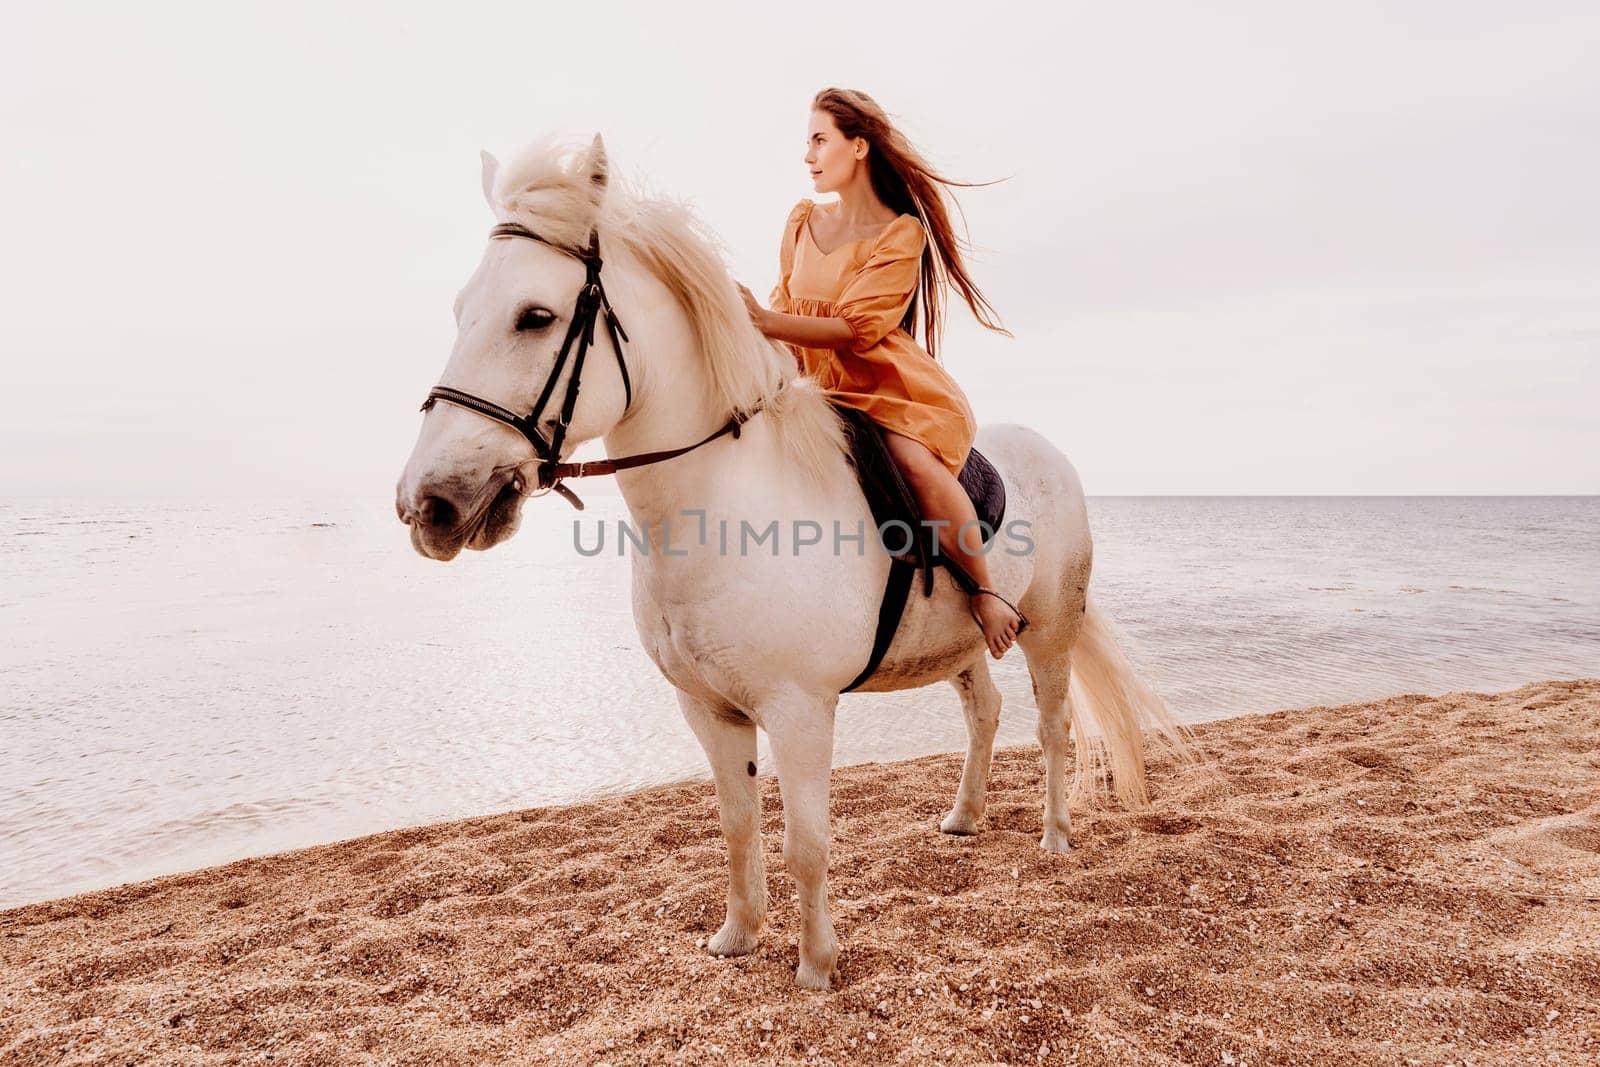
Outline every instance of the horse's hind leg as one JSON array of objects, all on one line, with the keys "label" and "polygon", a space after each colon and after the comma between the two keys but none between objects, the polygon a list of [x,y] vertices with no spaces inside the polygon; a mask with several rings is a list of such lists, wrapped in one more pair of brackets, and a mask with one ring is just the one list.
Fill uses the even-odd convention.
[{"label": "horse's hind leg", "polygon": [[1042,848],[1053,851],[1070,850],[1068,799],[1070,784],[1069,758],[1071,650],[1046,643],[1045,635],[1026,633],[1019,640],[1023,645],[1030,672],[1038,715],[1037,734],[1041,747],[1045,772]]},{"label": "horse's hind leg", "polygon": [[756,781],[756,727],[738,711],[718,709],[680,690],[677,694],[682,712],[705,751],[714,776],[722,830],[728,847],[730,880],[726,918],[720,930],[709,939],[708,948],[713,953],[728,956],[747,954],[755,949],[767,910],[765,873],[760,841],[759,798]]},{"label": "horse's hind leg", "polygon": [[1001,694],[992,681],[987,660],[981,656],[950,680],[959,693],[967,726],[969,747],[963,767],[961,781],[953,808],[940,824],[942,832],[953,834],[973,834],[978,832],[985,810],[988,778],[992,760],[993,745],[1001,707]]}]

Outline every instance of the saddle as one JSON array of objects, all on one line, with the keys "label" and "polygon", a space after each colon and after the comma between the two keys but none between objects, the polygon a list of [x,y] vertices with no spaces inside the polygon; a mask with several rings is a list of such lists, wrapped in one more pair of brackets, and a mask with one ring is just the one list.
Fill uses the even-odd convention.
[{"label": "saddle", "polygon": [[[893,547],[909,541],[906,550],[893,557],[881,604],[873,649],[864,670],[840,692],[852,691],[868,679],[878,667],[891,642],[904,611],[913,578],[920,570],[923,574],[923,597],[932,596],[936,566],[948,568],[956,584],[970,595],[979,585],[957,558],[937,548],[935,528],[923,525],[919,502],[887,449],[882,428],[862,411],[829,398],[846,427],[850,446],[850,460],[884,544]],[[1006,501],[1004,485],[997,470],[975,447],[971,449],[957,478],[972,502],[984,536],[983,545],[989,545],[998,534],[1004,516]]]}]

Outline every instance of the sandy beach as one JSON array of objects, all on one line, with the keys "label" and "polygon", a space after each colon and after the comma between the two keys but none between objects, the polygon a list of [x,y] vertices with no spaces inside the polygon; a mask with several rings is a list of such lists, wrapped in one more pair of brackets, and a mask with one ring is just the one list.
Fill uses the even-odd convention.
[{"label": "sandy beach", "polygon": [[782,857],[778,784],[762,778],[771,918],[755,955],[719,961],[698,946],[721,922],[727,872],[710,782],[391,832],[0,912],[0,1062],[8,1064],[171,1063],[699,1063],[1512,1064],[1600,1062],[1600,680],[1534,683],[1504,694],[1449,693],[1233,718],[1196,728],[1210,760],[1192,768],[1156,761],[1151,809],[1074,812],[1071,855],[1040,852],[1041,769],[1036,747],[997,752],[986,833],[961,839],[936,832],[959,778],[959,753],[834,771],[831,900],[843,950],[838,988],[823,995],[794,988],[796,916]]}]

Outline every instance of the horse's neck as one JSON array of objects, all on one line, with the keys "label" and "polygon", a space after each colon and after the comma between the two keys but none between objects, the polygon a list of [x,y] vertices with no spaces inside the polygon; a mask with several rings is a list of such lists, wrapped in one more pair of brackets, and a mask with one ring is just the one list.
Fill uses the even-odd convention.
[{"label": "horse's neck", "polygon": [[[842,456],[827,485],[817,486],[797,468],[774,423],[778,415],[762,410],[743,424],[737,439],[731,432],[671,459],[617,472],[616,479],[634,523],[657,529],[669,519],[675,532],[693,520],[682,515],[685,510],[705,508],[709,514],[761,523],[800,517],[827,524],[836,517],[853,525],[862,501],[850,495],[854,472]],[[669,311],[640,323],[651,342],[639,348],[649,352],[649,363],[636,374],[635,403],[627,415],[603,437],[608,457],[616,457],[693,445],[725,425],[732,414],[716,401],[709,368],[695,344],[694,334],[669,297],[654,304]]]},{"label": "horse's neck", "polygon": [[[633,401],[623,418],[602,436],[607,456],[613,458],[672,449],[699,441],[727,419],[727,414],[712,411],[709,369],[694,354],[694,332],[673,295],[642,266],[619,254],[608,265],[616,299],[632,339],[627,347],[630,357],[645,353],[648,362],[634,361],[632,372]],[[675,486],[703,462],[700,449],[682,456],[617,472],[615,478],[635,522],[657,521],[675,505],[672,497],[686,487]]]},{"label": "horse's neck", "polygon": [[[742,424],[738,438],[729,432],[672,459],[618,472],[617,483],[634,522],[659,528],[663,520],[670,520],[674,531],[690,521],[683,512],[703,508],[712,516],[768,521],[798,511],[817,512],[821,503],[806,485],[783,448],[770,411],[760,411]],[[621,427],[605,438],[608,456],[618,456],[674,448],[700,441],[726,424],[732,412],[712,407],[705,384],[687,379],[645,412],[623,433]]]},{"label": "horse's neck", "polygon": [[[704,368],[685,361],[676,366],[653,364],[633,411],[604,438],[607,456],[616,457],[673,449],[702,440],[726,422],[730,413],[713,409],[709,382]],[[635,522],[655,525],[703,496],[705,487],[715,481],[718,465],[724,461],[719,447],[732,438],[729,434],[682,455],[616,473],[617,484]]]},{"label": "horse's neck", "polygon": [[[617,481],[634,523],[659,531],[664,521],[670,522],[674,544],[680,540],[679,531],[701,522],[746,520],[760,529],[775,520],[786,527],[794,520],[811,520],[831,531],[833,519],[853,530],[858,518],[872,519],[859,495],[851,492],[855,476],[845,457],[839,456],[838,469],[818,484],[800,468],[776,422],[781,414],[763,409],[743,424],[738,438],[730,432],[672,459],[618,472]],[[693,444],[727,423],[730,412],[712,409],[704,383],[686,384],[681,388],[673,387],[623,433],[621,427],[605,438],[608,455],[617,456]],[[705,512],[699,520],[687,512]]]}]

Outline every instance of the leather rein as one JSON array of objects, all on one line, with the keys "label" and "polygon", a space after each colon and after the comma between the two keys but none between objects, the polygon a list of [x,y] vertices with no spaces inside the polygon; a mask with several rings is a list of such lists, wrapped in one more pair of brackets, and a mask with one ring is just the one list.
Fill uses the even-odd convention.
[{"label": "leather rein", "polygon": [[[561,462],[560,456],[579,393],[581,372],[588,350],[593,343],[596,321],[603,314],[626,392],[624,415],[632,404],[631,384],[621,344],[629,338],[602,288],[598,230],[591,229],[587,250],[578,251],[547,239],[521,224],[506,221],[490,230],[490,239],[516,238],[536,240],[584,262],[587,273],[586,282],[578,294],[568,330],[552,370],[531,412],[523,417],[495,402],[443,384],[431,389],[419,410],[426,412],[440,399],[514,428],[528,440],[537,455],[537,492],[523,494],[532,497],[555,490],[581,511],[585,504],[561,481],[566,478],[608,475],[624,469],[652,464],[684,454],[723,435],[740,436],[740,427],[763,407],[759,402],[748,411],[735,411],[722,427],[691,445],[615,458],[578,462]],[[547,441],[538,428],[539,418],[551,396],[576,342],[576,351],[569,382],[551,438]]]}]

